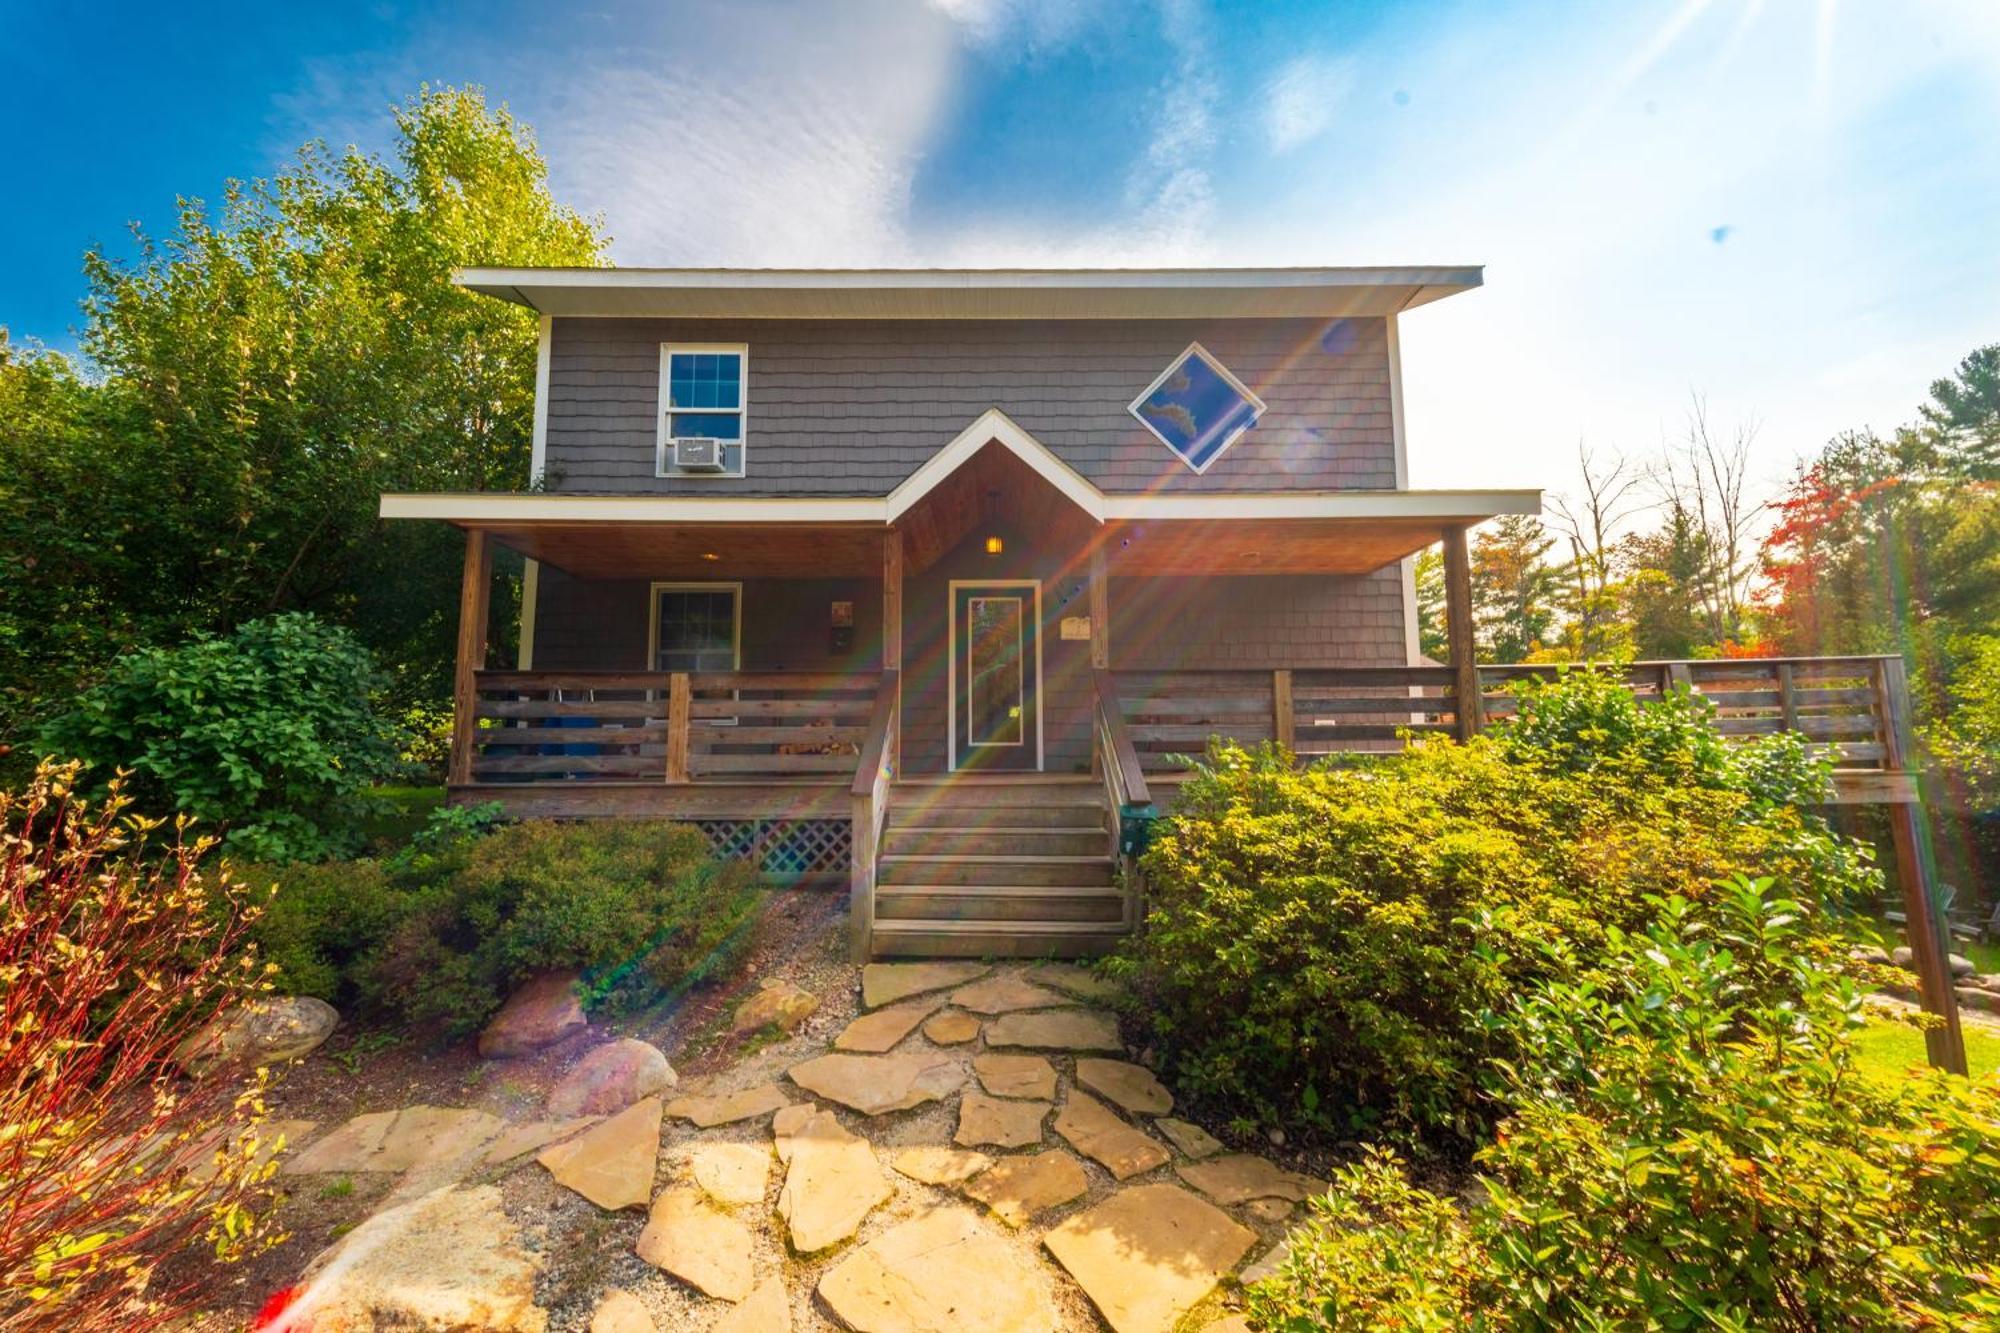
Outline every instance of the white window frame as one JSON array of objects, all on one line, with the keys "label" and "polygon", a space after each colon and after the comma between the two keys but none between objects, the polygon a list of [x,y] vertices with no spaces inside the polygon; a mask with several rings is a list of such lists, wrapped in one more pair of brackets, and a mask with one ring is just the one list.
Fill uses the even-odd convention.
[{"label": "white window frame", "polygon": [[[741,479],[747,474],[748,446],[749,360],[747,343],[662,343],[660,347],[658,399],[656,413],[656,476],[693,481]],[[740,420],[738,448],[739,466],[733,471],[709,473],[680,471],[672,466],[672,439],[669,434],[671,381],[670,376],[671,357],[678,354],[733,354],[739,358],[740,401],[737,409],[681,409],[686,412],[713,415],[734,413]]]},{"label": "white window frame", "polygon": [[[1197,475],[1203,474],[1224,456],[1247,431],[1259,422],[1267,409],[1265,402],[1198,341],[1192,341],[1128,406],[1128,412],[1176,458]],[[1192,356],[1198,356],[1253,407],[1251,419],[1228,436],[1204,464],[1197,466],[1184,455],[1145,417],[1139,408]]]},{"label": "white window frame", "polygon": [[727,591],[732,594],[734,606],[732,634],[732,671],[741,671],[741,646],[743,615],[743,583],[739,581],[653,581],[649,587],[649,626],[646,671],[658,671],[659,597],[662,592],[708,592]]},{"label": "white window frame", "polygon": [[1044,666],[1042,623],[1042,589],[1040,579],[997,579],[954,579],[947,582],[948,614],[948,680],[947,684],[948,716],[948,772],[958,771],[961,747],[957,745],[958,621],[958,591],[962,588],[987,589],[1015,588],[1032,590],[1029,609],[1033,617],[1036,657],[1036,685],[1034,703],[1036,727],[1034,772],[1045,771]]}]

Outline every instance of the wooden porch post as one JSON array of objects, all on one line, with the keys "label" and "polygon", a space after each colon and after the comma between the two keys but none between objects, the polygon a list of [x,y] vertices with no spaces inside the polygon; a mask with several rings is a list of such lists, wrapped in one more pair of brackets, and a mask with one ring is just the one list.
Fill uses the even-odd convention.
[{"label": "wooden porch post", "polygon": [[1091,666],[1096,670],[1110,670],[1110,646],[1109,642],[1110,618],[1107,561],[1100,534],[1100,540],[1091,547],[1089,566],[1089,606],[1091,633],[1090,644]]},{"label": "wooden porch post", "polygon": [[[1940,1026],[1925,1030],[1928,1059],[1933,1066],[1966,1075],[1967,1063],[1948,954],[1948,939],[1936,914],[1933,896],[1937,878],[1934,854],[1921,798],[1924,787],[1921,772],[1910,772],[1918,798],[1889,805],[1888,812],[1909,937],[1923,1010],[1944,1020]],[[1914,750],[1904,661],[1898,656],[1878,661],[1875,683],[1884,769],[1907,770]]]},{"label": "wooden porch post", "polygon": [[[884,534],[882,578],[882,670],[901,672],[903,661],[904,540],[901,530],[891,528]],[[901,729],[899,725],[893,732],[891,749],[888,758],[892,773],[901,775]],[[896,705],[900,710],[900,694]]]},{"label": "wooden porch post", "polygon": [[1454,673],[1454,707],[1460,740],[1468,740],[1479,733],[1485,723],[1476,657],[1469,555],[1466,527],[1447,527],[1442,536],[1445,578],[1448,658]]},{"label": "wooden porch post", "polygon": [[455,661],[452,743],[447,772],[448,786],[466,785],[471,781],[474,734],[477,726],[477,704],[476,673],[486,665],[492,554],[486,531],[471,528],[466,534]]}]

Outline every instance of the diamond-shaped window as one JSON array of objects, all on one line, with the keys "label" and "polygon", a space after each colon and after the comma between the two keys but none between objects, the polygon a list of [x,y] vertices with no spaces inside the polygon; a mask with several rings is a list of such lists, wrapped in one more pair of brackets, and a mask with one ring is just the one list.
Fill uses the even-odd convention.
[{"label": "diamond-shaped window", "polygon": [[1192,343],[1130,407],[1131,413],[1194,471],[1201,474],[1261,416],[1266,405],[1198,343]]}]

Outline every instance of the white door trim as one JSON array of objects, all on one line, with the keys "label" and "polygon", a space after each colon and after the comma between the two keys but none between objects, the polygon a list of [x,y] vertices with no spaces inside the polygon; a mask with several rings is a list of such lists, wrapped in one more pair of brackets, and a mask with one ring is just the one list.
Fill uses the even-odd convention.
[{"label": "white door trim", "polygon": [[1032,606],[1035,646],[1035,690],[1034,709],[1036,725],[1034,772],[1044,770],[1043,650],[1041,584],[1038,578],[949,579],[947,586],[948,660],[947,706],[948,772],[957,771],[956,719],[957,685],[957,593],[962,588],[1027,588],[1033,590]]}]

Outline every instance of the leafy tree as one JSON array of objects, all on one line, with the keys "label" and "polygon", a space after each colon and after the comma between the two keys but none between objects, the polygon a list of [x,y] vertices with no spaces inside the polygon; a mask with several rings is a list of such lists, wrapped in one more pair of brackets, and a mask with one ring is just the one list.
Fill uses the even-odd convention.
[{"label": "leafy tree", "polygon": [[1440,662],[1448,660],[1449,652],[1446,618],[1446,589],[1442,550],[1431,546],[1416,557],[1414,571],[1420,651],[1426,656]]},{"label": "leafy tree", "polygon": [[1653,532],[1628,535],[1620,544],[1615,557],[1624,575],[1620,588],[1624,619],[1630,624],[1636,657],[1649,660],[1691,658],[1705,647],[1715,646],[1704,611],[1711,600],[1708,583],[1713,561],[1707,539],[1684,506],[1668,505],[1664,524]]},{"label": "leafy tree", "polygon": [[1520,662],[1542,647],[1555,623],[1558,574],[1545,561],[1554,543],[1534,517],[1516,515],[1503,517],[1477,533],[1471,551],[1471,578],[1475,629],[1482,659],[1500,663]]}]

